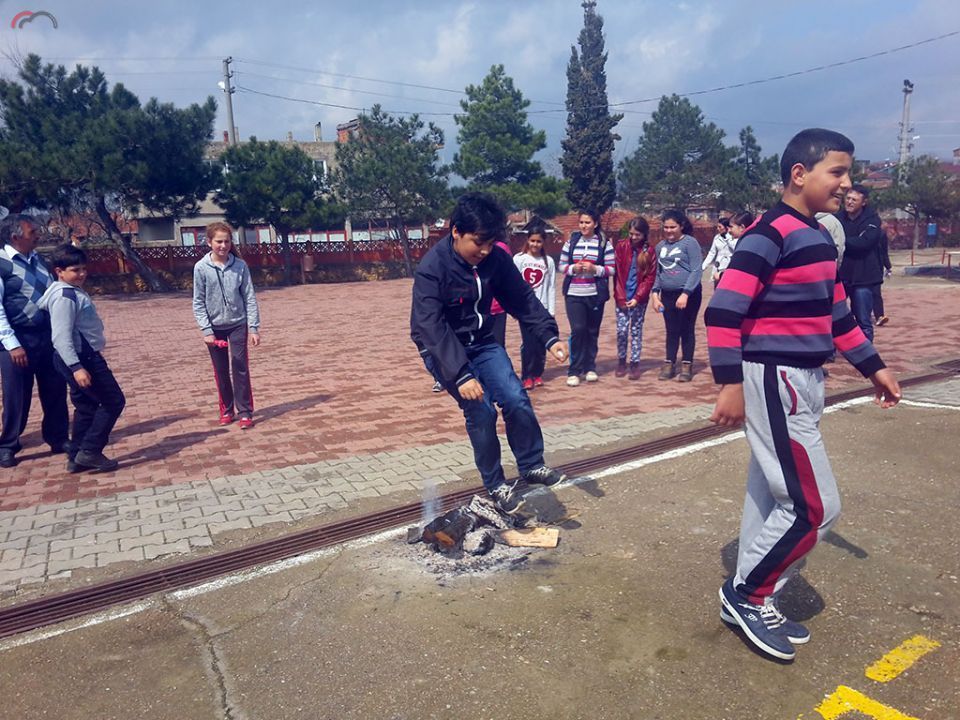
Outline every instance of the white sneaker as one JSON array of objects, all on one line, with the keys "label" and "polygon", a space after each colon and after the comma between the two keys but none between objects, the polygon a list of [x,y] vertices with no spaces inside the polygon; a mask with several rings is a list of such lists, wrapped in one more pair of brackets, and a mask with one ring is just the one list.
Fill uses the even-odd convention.
[{"label": "white sneaker", "polygon": [[588,371],[585,376],[586,382],[597,382],[599,378],[598,374],[594,371]]},{"label": "white sneaker", "polygon": [[566,384],[571,387],[575,387],[579,385],[580,381],[579,377],[575,375],[570,375],[572,376],[568,376]]}]

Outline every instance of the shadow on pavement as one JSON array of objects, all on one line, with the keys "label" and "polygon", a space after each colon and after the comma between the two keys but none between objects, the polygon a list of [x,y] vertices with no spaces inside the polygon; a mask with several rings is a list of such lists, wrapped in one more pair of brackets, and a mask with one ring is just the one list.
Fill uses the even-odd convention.
[{"label": "shadow on pavement", "polygon": [[555,525],[563,529],[572,530],[581,527],[581,523],[569,516],[569,511],[565,504],[560,501],[555,494],[549,491],[542,491],[527,497],[521,514],[528,517],[534,517],[541,523]]},{"label": "shadow on pavement", "polygon": [[137,449],[123,456],[114,458],[122,463],[122,467],[128,467],[150,461],[161,460],[176,454],[188,447],[202,442],[211,437],[228,433],[229,429],[217,429],[201,432],[184,433],[163,438],[158,442],[152,445]]},{"label": "shadow on pavement", "polygon": [[255,418],[259,425],[272,419],[283,415],[288,412],[297,410],[301,411],[329,401],[336,396],[332,394],[316,394],[299,399],[273,405],[255,412]]},{"label": "shadow on pavement", "polygon": [[833,531],[829,531],[824,537],[822,541],[848,552],[858,559],[865,559],[869,557],[869,553],[865,550],[855,545]]},{"label": "shadow on pavement", "polygon": [[[780,595],[778,601],[779,607],[788,618],[801,622],[809,620],[822,612],[825,607],[823,599],[819,594],[805,579],[800,573],[807,561],[803,560],[795,570],[793,578],[787,582]],[[732,576],[735,572],[739,546],[739,540],[733,540],[721,548],[720,554],[725,573],[724,577]]]},{"label": "shadow on pavement", "polygon": [[193,414],[172,414],[154,418],[118,428],[111,433],[111,440],[114,441],[120,438],[133,436],[151,432],[196,416]]}]

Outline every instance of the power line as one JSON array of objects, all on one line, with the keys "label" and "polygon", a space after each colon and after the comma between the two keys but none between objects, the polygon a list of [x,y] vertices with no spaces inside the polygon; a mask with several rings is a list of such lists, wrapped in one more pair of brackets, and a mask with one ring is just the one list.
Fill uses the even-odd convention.
[{"label": "power line", "polygon": [[[258,65],[300,72],[306,72],[376,83],[421,89],[462,95],[466,94],[464,90],[459,90],[448,88],[368,77],[330,71],[318,68],[311,68],[281,64],[258,60],[237,58],[235,62],[246,64]],[[531,103],[558,105],[565,106],[564,102],[529,99]]]},{"label": "power line", "polygon": [[[350,110],[363,113],[367,112],[369,108],[358,107],[312,100],[287,96],[262,91],[238,85],[235,88],[241,92],[306,104]],[[384,109],[384,112],[399,115],[425,115],[434,116],[453,117],[457,113],[422,112],[399,110],[392,110]]]},{"label": "power line", "polygon": [[[934,37],[870,54],[789,73],[702,90],[678,94],[682,97],[690,97],[767,83],[822,71],[861,62],[870,59],[899,52],[955,36],[960,35],[960,31],[954,31]],[[658,101],[660,97],[655,97],[610,104],[612,107]]]},{"label": "power line", "polygon": [[458,105],[420,98],[406,97],[400,95],[361,90],[342,86],[333,85],[311,81],[280,77],[247,71],[244,71],[237,74],[249,77],[254,77],[298,84],[315,86],[330,89],[362,94],[406,100],[448,107],[459,107]]}]

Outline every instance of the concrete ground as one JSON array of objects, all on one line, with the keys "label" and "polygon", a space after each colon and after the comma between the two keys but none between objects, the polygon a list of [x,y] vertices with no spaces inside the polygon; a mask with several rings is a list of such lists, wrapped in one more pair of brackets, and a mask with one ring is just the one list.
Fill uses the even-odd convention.
[{"label": "concrete ground", "polygon": [[[785,595],[783,609],[808,625],[814,636],[792,664],[765,660],[718,620],[717,588],[732,568],[747,455],[746,442],[738,436],[659,460],[616,468],[531,500],[544,517],[563,518],[560,545],[552,550],[496,550],[488,558],[460,563],[431,554],[424,545],[408,546],[398,532],[320,553],[286,569],[268,569],[191,591],[154,597],[128,614],[51,636],[36,633],[0,642],[2,717],[19,718],[269,718],[729,718],[956,719],[960,705],[960,551],[955,510],[960,502],[956,438],[960,430],[960,380],[917,388],[909,403],[889,411],[855,402],[825,416],[822,429],[842,490],[844,516]],[[892,660],[917,659],[912,666],[875,681],[864,672],[905,641],[920,636],[928,652],[895,651]]]}]

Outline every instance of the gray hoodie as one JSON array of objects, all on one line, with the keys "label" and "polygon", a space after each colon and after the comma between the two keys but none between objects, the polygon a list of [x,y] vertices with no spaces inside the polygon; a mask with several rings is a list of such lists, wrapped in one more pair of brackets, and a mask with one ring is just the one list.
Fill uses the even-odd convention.
[{"label": "gray hoodie", "polygon": [[48,312],[51,321],[52,341],[56,352],[67,367],[72,371],[82,368],[78,354],[82,347],[81,337],[94,350],[98,352],[103,350],[106,344],[103,324],[90,297],[83,289],[61,281],[57,281],[48,287],[38,303],[39,307]]},{"label": "gray hoodie", "polygon": [[231,327],[245,322],[251,332],[258,332],[260,322],[259,311],[248,266],[243,260],[231,254],[225,265],[217,265],[211,259],[211,253],[207,253],[194,267],[193,301],[193,312],[204,336],[213,335],[213,327]]}]

